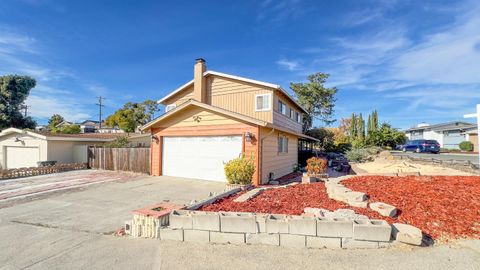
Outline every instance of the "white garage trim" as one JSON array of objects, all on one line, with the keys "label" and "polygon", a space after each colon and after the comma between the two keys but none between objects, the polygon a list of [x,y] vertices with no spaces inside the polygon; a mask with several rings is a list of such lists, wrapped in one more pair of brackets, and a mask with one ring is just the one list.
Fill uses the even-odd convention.
[{"label": "white garage trim", "polygon": [[163,137],[162,162],[162,175],[217,181],[226,182],[224,170],[224,164],[230,160],[239,157],[242,152],[243,140],[241,135],[233,136],[200,136],[192,137]]},{"label": "white garage trim", "polygon": [[5,165],[7,169],[26,167],[36,167],[39,160],[40,162],[40,152],[39,147],[15,146],[5,146],[4,149]]}]

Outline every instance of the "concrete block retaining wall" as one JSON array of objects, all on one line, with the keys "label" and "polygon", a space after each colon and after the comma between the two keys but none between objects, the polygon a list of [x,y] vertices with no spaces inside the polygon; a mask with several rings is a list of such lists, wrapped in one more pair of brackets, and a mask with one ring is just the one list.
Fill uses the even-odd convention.
[{"label": "concrete block retaining wall", "polygon": [[382,220],[352,220],[340,218],[322,218],[302,216],[296,216],[269,214],[240,213],[234,212],[212,212],[177,210],[170,214],[170,227],[159,228],[159,239],[192,242],[228,244],[236,244],[269,245],[299,248],[377,248],[390,241],[392,229],[390,225]]}]

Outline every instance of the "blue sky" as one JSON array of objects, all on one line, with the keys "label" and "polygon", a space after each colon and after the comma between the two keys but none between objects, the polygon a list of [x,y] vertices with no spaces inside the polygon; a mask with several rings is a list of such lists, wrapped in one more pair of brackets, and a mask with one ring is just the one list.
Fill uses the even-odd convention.
[{"label": "blue sky", "polygon": [[194,58],[205,57],[209,69],[282,85],[286,90],[290,83],[304,81],[308,74],[322,72],[331,74],[328,85],[339,87],[335,118],[348,117],[353,111],[366,114],[375,109],[379,110],[380,119],[400,128],[406,128],[422,121],[433,123],[462,119],[463,114],[473,112],[475,104],[480,102],[480,1],[328,1],[275,0],[257,1],[102,1],[4,0],[0,3],[0,74],[25,74],[36,77],[38,84],[28,99],[30,114],[42,124],[53,113],[60,113],[70,121],[98,118],[95,96],[107,97],[105,110],[107,115],[129,101],[139,102],[148,99],[159,99],[192,78]]}]

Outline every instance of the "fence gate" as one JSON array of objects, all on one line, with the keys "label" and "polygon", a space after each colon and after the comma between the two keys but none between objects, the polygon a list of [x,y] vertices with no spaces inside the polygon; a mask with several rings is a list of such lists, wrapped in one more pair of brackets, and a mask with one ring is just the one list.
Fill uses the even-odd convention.
[{"label": "fence gate", "polygon": [[127,171],[150,174],[150,148],[113,148],[93,147],[89,147],[88,152],[88,163],[90,168],[117,171]]}]

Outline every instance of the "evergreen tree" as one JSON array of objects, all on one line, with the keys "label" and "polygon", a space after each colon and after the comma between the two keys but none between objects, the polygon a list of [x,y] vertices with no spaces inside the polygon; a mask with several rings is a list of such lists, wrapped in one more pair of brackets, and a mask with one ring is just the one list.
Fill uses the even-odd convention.
[{"label": "evergreen tree", "polygon": [[357,134],[357,121],[355,113],[352,113],[350,129],[350,137],[352,140],[356,138]]},{"label": "evergreen tree", "polygon": [[367,124],[367,134],[370,134],[372,130],[372,120],[371,122],[372,118],[372,116],[373,115],[369,114]]},{"label": "evergreen tree", "polygon": [[359,118],[357,120],[358,124],[357,122],[358,129],[357,134],[357,138],[363,142],[365,139],[365,122],[361,113],[360,112]]}]

